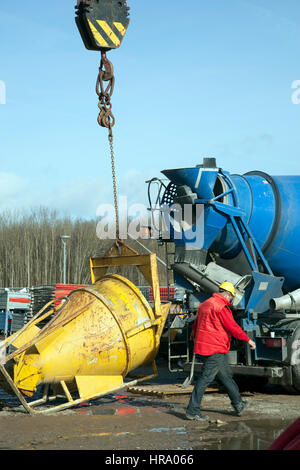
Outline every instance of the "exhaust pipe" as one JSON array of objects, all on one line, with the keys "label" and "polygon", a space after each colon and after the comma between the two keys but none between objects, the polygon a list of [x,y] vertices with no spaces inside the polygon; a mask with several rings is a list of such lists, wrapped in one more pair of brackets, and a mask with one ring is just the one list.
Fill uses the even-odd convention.
[{"label": "exhaust pipe", "polygon": [[298,289],[294,291],[283,296],[278,298],[274,298],[270,300],[270,310],[274,312],[277,311],[283,311],[288,310],[294,312],[300,310],[300,289]]}]

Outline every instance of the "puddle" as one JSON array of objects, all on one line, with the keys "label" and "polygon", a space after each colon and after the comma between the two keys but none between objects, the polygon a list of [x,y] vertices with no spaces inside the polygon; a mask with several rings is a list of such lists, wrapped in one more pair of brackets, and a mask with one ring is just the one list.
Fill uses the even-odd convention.
[{"label": "puddle", "polygon": [[[256,420],[254,421],[250,421],[231,424],[223,431],[223,435],[219,430],[216,430],[217,437],[211,437],[203,438],[201,446],[193,447],[194,450],[204,449],[211,450],[267,450],[268,448],[274,441],[294,420]],[[212,429],[209,431],[213,433]]]},{"label": "puddle", "polygon": [[176,432],[176,434],[186,434],[185,428],[183,427],[175,427],[173,428],[153,428],[148,431],[151,432]]}]

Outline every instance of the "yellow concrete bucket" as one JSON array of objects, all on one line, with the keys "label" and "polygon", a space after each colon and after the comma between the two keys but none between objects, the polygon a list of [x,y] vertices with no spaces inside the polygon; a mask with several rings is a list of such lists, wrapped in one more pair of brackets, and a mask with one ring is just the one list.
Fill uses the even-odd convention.
[{"label": "yellow concrete bucket", "polygon": [[[13,391],[30,414],[58,411],[107,394],[157,376],[157,372],[154,360],[158,351],[162,332],[169,310],[170,304],[160,305],[156,260],[155,255],[137,255],[126,247],[127,256],[112,256],[114,252],[103,258],[91,260],[92,280],[96,282],[87,288],[73,291],[56,313],[49,303],[21,330],[2,343],[2,360],[0,366],[2,377],[0,385],[4,383]],[[154,306],[153,309],[135,285],[120,275],[106,273],[109,266],[124,265],[137,265],[150,281],[154,291]],[[153,374],[145,377],[140,376],[128,382],[123,380],[129,373],[139,367],[148,364],[153,365]],[[63,404],[53,407],[32,408],[55,399],[61,393],[68,399]],[[29,403],[24,396],[31,397],[41,383],[45,385],[43,398]],[[5,356],[3,352],[9,345],[16,349]],[[51,319],[41,329],[38,324],[47,317]],[[51,383],[53,396],[48,394]]]}]

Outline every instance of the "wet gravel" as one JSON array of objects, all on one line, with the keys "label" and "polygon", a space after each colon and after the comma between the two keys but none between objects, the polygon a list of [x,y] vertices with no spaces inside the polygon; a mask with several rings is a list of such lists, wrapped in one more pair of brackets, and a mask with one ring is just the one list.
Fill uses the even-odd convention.
[{"label": "wet gravel", "polygon": [[[197,451],[204,450],[265,450],[287,426],[300,417],[300,395],[291,395],[274,386],[267,386],[262,389],[242,390],[242,396],[250,402],[250,407],[241,418],[233,415],[228,396],[223,391],[205,394],[202,405],[203,412],[209,416],[209,421],[204,423],[186,420],[185,411],[190,395],[178,395],[161,398],[133,394],[123,390],[118,394],[111,394],[70,409],[47,415],[29,416],[16,398],[0,390],[0,449],[39,450],[153,450]],[[157,384],[162,383],[183,382],[185,374],[168,374],[164,366],[160,366],[160,374]],[[62,402],[58,400],[53,406]]]}]

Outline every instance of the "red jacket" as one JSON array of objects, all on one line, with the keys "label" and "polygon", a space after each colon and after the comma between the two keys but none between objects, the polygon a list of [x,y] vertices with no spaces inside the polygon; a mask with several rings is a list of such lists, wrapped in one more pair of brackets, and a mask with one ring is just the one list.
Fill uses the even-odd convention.
[{"label": "red jacket", "polygon": [[193,325],[193,330],[195,343],[194,352],[200,355],[207,356],[218,353],[228,353],[230,347],[231,335],[240,340],[244,340],[248,343],[250,339],[234,320],[230,307],[230,302],[222,295],[218,293],[214,293],[212,297],[205,301],[198,309],[198,315]]}]

